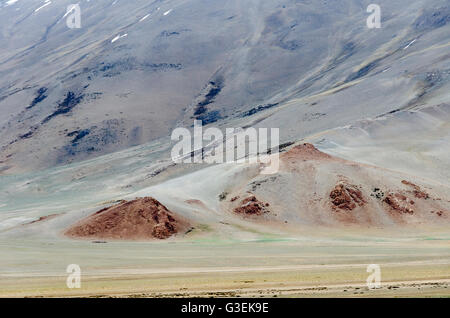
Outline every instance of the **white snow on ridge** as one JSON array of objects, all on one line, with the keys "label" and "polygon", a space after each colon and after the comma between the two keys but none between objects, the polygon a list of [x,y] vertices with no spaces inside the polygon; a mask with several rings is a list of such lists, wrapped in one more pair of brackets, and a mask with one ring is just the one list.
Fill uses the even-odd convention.
[{"label": "white snow on ridge", "polygon": [[63,19],[71,13],[75,11],[73,9],[71,10],[66,12],[62,18]]},{"label": "white snow on ridge", "polygon": [[405,47],[404,48],[403,50],[405,50],[411,46],[414,42],[416,42],[417,39],[415,39],[411,42]]},{"label": "white snow on ridge", "polygon": [[10,0],[6,2],[6,6],[10,6],[16,3],[17,2],[19,1],[17,0]]},{"label": "white snow on ridge", "polygon": [[139,22],[141,22],[147,19],[150,15],[151,14],[147,14],[147,15],[142,18],[141,18]]},{"label": "white snow on ridge", "polygon": [[126,34],[122,35],[117,35],[113,40],[112,38],[111,43],[113,43],[120,39],[121,38],[125,37],[129,34]]},{"label": "white snow on ridge", "polygon": [[51,4],[52,2],[50,0],[46,0],[44,5],[43,5],[35,10],[34,12],[37,12],[43,8]]},{"label": "white snow on ridge", "polygon": [[164,13],[163,15],[166,16],[171,13],[173,9],[171,9],[165,12]]}]

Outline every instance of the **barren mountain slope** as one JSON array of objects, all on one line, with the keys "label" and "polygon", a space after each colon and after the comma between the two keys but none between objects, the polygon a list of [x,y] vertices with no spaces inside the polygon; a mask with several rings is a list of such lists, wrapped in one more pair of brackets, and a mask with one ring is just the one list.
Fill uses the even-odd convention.
[{"label": "barren mountain slope", "polygon": [[449,188],[438,185],[431,185],[418,178],[376,167],[357,163],[336,158],[319,151],[312,144],[301,144],[282,154],[280,172],[270,176],[258,176],[251,179],[244,187],[231,190],[226,204],[234,213],[255,220],[272,221],[317,226],[323,225],[330,226],[352,225],[374,227],[381,227],[434,224],[439,225],[450,222],[450,203]]},{"label": "barren mountain slope", "polygon": [[317,132],[426,102],[448,102],[449,68],[449,9],[447,1],[379,1],[383,10],[382,29],[366,28],[367,2],[355,0],[335,1],[240,1],[197,0],[137,1],[98,0],[80,2],[82,24],[80,29],[69,29],[66,25],[66,8],[70,1],[19,0],[0,2],[0,98],[1,170],[5,173],[41,169],[94,157],[169,136],[174,127],[190,127],[194,118],[221,126],[258,122],[261,127],[283,127],[282,140],[298,139]]}]

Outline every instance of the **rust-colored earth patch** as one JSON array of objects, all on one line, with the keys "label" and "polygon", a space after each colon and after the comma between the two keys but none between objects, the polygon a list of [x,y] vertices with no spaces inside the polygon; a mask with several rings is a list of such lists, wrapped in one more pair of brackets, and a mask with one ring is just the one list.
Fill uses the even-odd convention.
[{"label": "rust-colored earth patch", "polygon": [[289,160],[291,159],[308,161],[309,160],[321,160],[319,159],[331,160],[336,159],[331,156],[318,150],[315,146],[309,143],[303,143],[305,144],[298,145],[294,147],[285,153],[282,154],[281,157],[284,160]]},{"label": "rust-colored earth patch", "polygon": [[412,207],[414,205],[414,201],[408,199],[405,195],[398,193],[389,193],[384,200],[385,203],[393,210],[400,213],[410,214],[414,214],[414,211]]},{"label": "rust-colored earth patch", "polygon": [[346,210],[349,211],[353,210],[358,206],[364,206],[366,202],[361,192],[356,186],[344,183],[339,183],[341,184],[336,185],[334,189],[330,192],[330,198],[334,208],[338,208],[342,210]]},{"label": "rust-colored earth patch", "polygon": [[89,238],[135,240],[140,239],[166,239],[184,230],[188,227],[188,222],[181,217],[170,211],[157,200],[150,197],[146,197],[130,201],[123,202],[108,208],[103,209],[84,219],[78,223],[66,230],[65,235],[73,238]]},{"label": "rust-colored earth patch", "polygon": [[234,212],[238,214],[247,215],[261,215],[268,212],[267,208],[269,207],[269,203],[264,203],[260,201],[254,196],[251,196],[247,198],[243,200],[242,199],[240,206],[234,209]]},{"label": "rust-colored earth patch", "polygon": [[404,180],[402,180],[402,184],[406,185],[412,188],[413,189],[412,192],[416,198],[421,199],[427,199],[429,198],[429,194],[422,190],[421,189],[419,186],[412,183],[408,181]]}]

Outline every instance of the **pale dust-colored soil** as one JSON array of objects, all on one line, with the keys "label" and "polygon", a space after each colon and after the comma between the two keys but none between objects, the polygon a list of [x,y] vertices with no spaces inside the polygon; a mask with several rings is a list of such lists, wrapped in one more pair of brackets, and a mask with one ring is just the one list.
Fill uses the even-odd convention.
[{"label": "pale dust-colored soil", "polygon": [[[434,237],[385,239],[348,237],[341,240],[330,241],[310,240],[264,240],[252,242],[208,242],[199,240],[190,242],[110,242],[102,244],[80,241],[63,241],[52,245],[51,249],[41,243],[17,243],[0,244],[4,265],[15,263],[15,270],[0,268],[0,297],[155,297],[385,297],[450,297],[450,250],[446,236]],[[66,285],[66,268],[68,264],[79,264],[82,271],[81,289],[68,289]],[[369,275],[366,268],[370,264],[379,264],[381,269],[381,289],[372,290],[367,289],[366,281]]]}]

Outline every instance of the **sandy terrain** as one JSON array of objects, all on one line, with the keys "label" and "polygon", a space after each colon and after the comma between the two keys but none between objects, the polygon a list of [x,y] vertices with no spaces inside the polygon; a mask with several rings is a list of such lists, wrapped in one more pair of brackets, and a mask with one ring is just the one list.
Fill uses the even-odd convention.
[{"label": "sandy terrain", "polygon": [[[340,233],[328,232],[305,233],[309,238],[303,237],[285,239],[273,237],[245,243],[206,240],[191,240],[187,242],[157,243],[141,243],[111,242],[102,244],[89,242],[36,242],[22,241],[2,243],[1,247],[3,265],[15,264],[15,268],[0,272],[1,291],[0,296],[23,296],[152,297],[209,296],[224,297],[234,296],[265,297],[408,297],[446,297],[450,296],[450,250],[447,243],[449,238],[444,230],[430,237],[411,229],[408,235],[390,234],[391,238],[382,237],[380,233],[368,231],[364,236],[352,230]],[[70,263],[80,264],[82,272],[82,289],[67,289],[65,267]],[[366,284],[368,263],[381,265],[382,289],[368,290]],[[325,234],[331,239],[326,240],[322,238]]]}]

